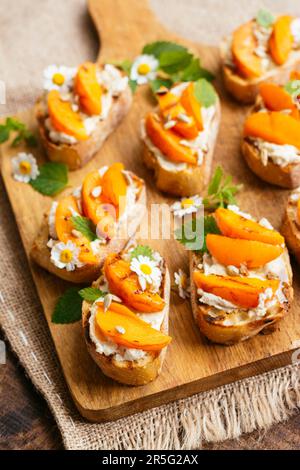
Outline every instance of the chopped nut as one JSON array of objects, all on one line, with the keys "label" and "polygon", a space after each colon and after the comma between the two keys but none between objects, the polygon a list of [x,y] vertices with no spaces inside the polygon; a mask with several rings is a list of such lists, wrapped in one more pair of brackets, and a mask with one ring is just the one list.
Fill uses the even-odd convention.
[{"label": "chopped nut", "polygon": [[115,325],[115,330],[120,334],[125,334],[126,331],[124,327],[117,325],[116,327]]},{"label": "chopped nut", "polygon": [[241,272],[239,273],[245,276],[247,276],[249,273],[248,269],[246,265],[242,263],[240,266],[239,272]]},{"label": "chopped nut", "polygon": [[72,232],[71,232],[73,236],[77,237],[75,238],[80,238],[82,237],[82,233],[79,231],[75,229],[72,229]]}]

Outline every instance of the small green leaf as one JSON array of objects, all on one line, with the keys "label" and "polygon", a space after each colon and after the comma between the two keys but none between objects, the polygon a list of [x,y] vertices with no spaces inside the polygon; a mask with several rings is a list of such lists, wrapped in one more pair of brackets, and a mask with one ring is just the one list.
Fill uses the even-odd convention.
[{"label": "small green leaf", "polygon": [[217,193],[221,180],[223,176],[223,171],[221,167],[219,166],[218,166],[215,171],[214,175],[212,177],[208,187],[208,195],[213,195],[211,194]]},{"label": "small green leaf", "polygon": [[37,140],[33,133],[27,130],[26,129],[23,133],[25,142],[31,147],[33,147],[37,146]]},{"label": "small green leaf", "polygon": [[292,80],[285,84],[284,89],[285,91],[293,97],[298,97],[300,94],[300,80]]},{"label": "small green leaf", "polygon": [[183,46],[172,42],[162,41],[158,41],[145,45],[142,52],[144,54],[153,55],[158,59],[160,59],[161,54],[165,52],[189,52],[186,50],[188,49]]},{"label": "small green leaf", "polygon": [[200,60],[199,58],[194,58],[190,63],[187,68],[186,68],[182,71],[181,80],[182,81],[195,81],[201,78],[203,78],[209,81],[211,81],[214,79],[214,75],[204,68],[201,67]]},{"label": "small green leaf", "polygon": [[97,238],[96,232],[96,228],[92,221],[85,217],[78,215],[74,215],[70,218],[73,224],[75,229],[79,231],[80,233],[91,241],[96,240]]},{"label": "small green leaf", "polygon": [[130,79],[128,82],[128,84],[133,94],[136,90],[137,86],[138,85],[136,81]]},{"label": "small green leaf", "polygon": [[172,84],[173,86],[173,81],[170,79],[164,79],[158,78],[154,80],[153,79],[150,83],[150,86],[153,92],[155,93],[162,87],[171,88]]},{"label": "small green leaf", "polygon": [[82,297],[80,296],[78,291],[78,287],[71,287],[59,298],[54,310],[52,317],[52,322],[59,324],[66,324],[76,322],[81,319],[82,301]]},{"label": "small green leaf", "polygon": [[40,172],[36,179],[30,181],[31,186],[36,190],[42,194],[50,196],[55,195],[61,191],[65,188],[68,182],[68,172],[66,164],[51,162],[47,162],[39,167]]},{"label": "small green leaf", "polygon": [[18,135],[13,139],[12,144],[11,142],[12,147],[15,147],[19,145],[23,139],[23,136],[20,134]]},{"label": "small green leaf", "polygon": [[132,64],[133,63],[129,60],[125,60],[118,64],[118,65],[126,74],[130,75]]},{"label": "small green leaf", "polygon": [[21,130],[25,130],[25,124],[21,122],[14,118],[10,117],[9,116],[6,120],[6,125],[10,130],[14,130],[16,131]]},{"label": "small green leaf", "polygon": [[89,302],[93,302],[97,300],[98,298],[103,297],[107,294],[99,289],[91,287],[88,287],[80,290],[79,291],[79,295],[85,300]]},{"label": "small green leaf", "polygon": [[190,63],[193,57],[190,53],[185,50],[180,50],[176,51],[165,51],[161,53],[159,59],[160,69],[169,74],[173,74],[186,68]]},{"label": "small green leaf", "polygon": [[0,125],[0,143],[3,143],[9,139],[9,134],[10,134],[9,130],[6,125]]},{"label": "small green leaf", "polygon": [[195,82],[194,91],[195,96],[198,101],[201,105],[205,107],[209,107],[215,104],[216,102],[216,98],[217,96],[213,86],[205,79],[200,79]]},{"label": "small green leaf", "polygon": [[194,251],[199,251],[203,253],[208,251],[206,244],[206,234],[211,233],[219,234],[220,232],[213,216],[207,215],[206,216],[197,218],[193,218],[184,224],[179,228],[175,232],[175,237],[177,241],[184,245],[186,249]]},{"label": "small green leaf", "polygon": [[150,258],[151,259],[153,255],[153,251],[149,246],[145,245],[137,245],[131,252],[130,251],[131,259],[136,258],[139,256],[145,256]]},{"label": "small green leaf", "polygon": [[267,28],[271,26],[274,22],[275,21],[275,17],[273,15],[270,11],[264,9],[260,9],[257,14],[256,19],[257,23],[261,26],[265,28]]}]

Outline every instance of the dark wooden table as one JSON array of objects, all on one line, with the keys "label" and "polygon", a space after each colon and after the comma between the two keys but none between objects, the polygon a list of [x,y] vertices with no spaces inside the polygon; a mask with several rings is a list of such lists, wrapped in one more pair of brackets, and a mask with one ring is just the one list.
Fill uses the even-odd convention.
[{"label": "dark wooden table", "polygon": [[[23,369],[18,363],[17,359],[8,347],[7,356],[7,363],[0,366],[0,450],[18,449],[29,450],[47,449],[52,450],[63,448],[60,433],[44,399],[39,395],[25,374]],[[253,433],[237,440],[211,445],[205,445],[206,449],[222,450],[261,449],[300,449],[300,412],[287,422],[273,426],[266,434]],[[0,339],[3,339],[1,333]]]}]

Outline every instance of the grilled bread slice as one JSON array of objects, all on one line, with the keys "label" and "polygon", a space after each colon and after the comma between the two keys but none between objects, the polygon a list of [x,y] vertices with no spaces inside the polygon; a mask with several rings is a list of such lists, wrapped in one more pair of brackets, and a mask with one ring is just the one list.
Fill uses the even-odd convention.
[{"label": "grilled bread slice", "polygon": [[288,200],[287,205],[285,212],[281,229],[281,234],[285,237],[287,245],[289,249],[296,258],[298,263],[300,263],[300,225],[298,221],[299,190],[291,194]]}]

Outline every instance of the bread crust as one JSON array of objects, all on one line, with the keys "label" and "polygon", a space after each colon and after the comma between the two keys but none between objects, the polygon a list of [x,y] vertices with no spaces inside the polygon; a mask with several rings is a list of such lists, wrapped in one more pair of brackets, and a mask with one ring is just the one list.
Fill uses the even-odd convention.
[{"label": "bread crust", "polygon": [[116,128],[129,111],[132,101],[132,94],[128,85],[123,92],[118,96],[113,98],[113,102],[108,115],[106,119],[99,121],[95,129],[87,140],[83,140],[79,141],[74,144],[56,143],[52,142],[49,137],[48,132],[45,126],[46,112],[42,97],[37,100],[35,107],[35,114],[37,119],[39,132],[42,143],[46,151],[49,160],[66,164],[70,170],[75,170],[85,165],[99,150],[107,138]]},{"label": "bread crust", "polygon": [[276,83],[284,83],[289,80],[290,73],[294,70],[295,66],[300,60],[300,51],[295,51],[291,52],[290,57],[286,63],[281,66],[277,66],[259,78],[249,79],[244,78],[235,72],[230,66],[226,65],[226,46],[225,48],[226,41],[222,41],[220,48],[220,52],[222,64],[222,71],[224,83],[227,90],[237,101],[243,104],[253,104],[255,101],[259,91],[259,86],[261,83],[266,81]]},{"label": "bread crust", "polygon": [[[128,219],[128,225],[124,229],[124,233],[121,232],[119,237],[111,240],[102,248],[100,257],[97,265],[85,265],[72,271],[68,271],[65,269],[60,269],[53,264],[50,259],[50,249],[46,246],[49,239],[48,218],[48,214],[45,214],[40,230],[33,244],[30,254],[31,258],[39,265],[51,273],[67,281],[75,283],[90,283],[99,277],[103,264],[108,254],[112,252],[118,252],[124,249],[128,241],[128,236],[126,228],[130,226],[130,238],[136,232],[144,216],[146,208],[146,191],[144,182],[143,182],[137,201],[137,210],[132,213]],[[138,178],[133,174],[131,174],[133,178]]]},{"label": "bread crust", "polygon": [[187,168],[176,172],[162,167],[155,154],[150,150],[145,142],[143,142],[143,160],[145,164],[149,169],[154,171],[154,177],[157,188],[163,192],[176,196],[191,196],[200,193],[209,181],[211,171],[213,155],[221,117],[221,110],[219,98],[217,98],[216,112],[212,124],[213,128],[210,139],[208,152],[205,155],[201,166],[193,166],[191,165]]},{"label": "bread crust", "polygon": [[281,229],[281,234],[285,237],[286,243],[289,249],[295,257],[298,263],[300,264],[300,228],[297,223],[297,204],[294,204],[289,200],[286,208]]},{"label": "bread crust", "polygon": [[[292,281],[292,272],[288,253],[285,249],[285,261],[289,274],[290,284],[285,287],[285,295],[288,301],[282,306],[279,305],[271,314],[259,319],[246,321],[242,321],[238,324],[230,325],[223,325],[224,315],[222,311],[198,302],[197,288],[193,280],[192,274],[202,260],[202,256],[190,251],[191,300],[192,310],[196,322],[202,334],[208,338],[211,342],[227,345],[231,345],[248,339],[262,332],[266,334],[274,331],[274,325],[288,313],[293,297],[293,289],[291,285]],[[213,310],[219,316],[213,317],[209,315],[209,310]],[[227,319],[228,317],[232,314],[227,314]]]},{"label": "bread crust", "polygon": [[263,163],[259,151],[254,145],[245,138],[244,137],[242,144],[242,153],[250,169],[262,180],[280,187],[292,189],[298,187],[300,184],[300,163],[286,165],[285,167],[274,164],[270,158],[265,166]]},{"label": "bread crust", "polygon": [[[90,304],[84,300],[82,307],[82,323],[83,333],[87,348],[90,355],[105,375],[123,384],[135,386],[144,385],[156,379],[161,370],[166,353],[167,347],[163,348],[159,353],[149,352],[146,358],[135,361],[131,361],[117,362],[113,356],[107,356],[97,352],[94,344],[91,340],[89,332]],[[168,269],[166,269],[163,279],[163,297],[165,301],[164,314],[164,319],[161,328],[162,333],[168,334],[169,309],[170,287],[170,279]],[[97,286],[97,281],[92,285]]]}]

